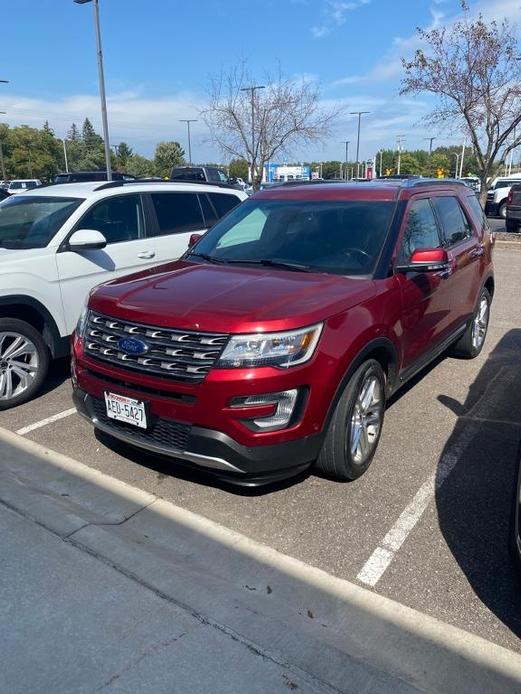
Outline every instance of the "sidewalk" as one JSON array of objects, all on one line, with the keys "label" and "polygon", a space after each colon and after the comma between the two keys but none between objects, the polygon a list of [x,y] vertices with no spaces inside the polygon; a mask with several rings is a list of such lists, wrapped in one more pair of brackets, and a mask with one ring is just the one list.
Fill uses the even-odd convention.
[{"label": "sidewalk", "polygon": [[12,694],[97,692],[218,694],[222,693],[335,692],[516,692],[521,688],[521,656],[283,555],[263,545],[4,430],[0,429],[0,691]]}]

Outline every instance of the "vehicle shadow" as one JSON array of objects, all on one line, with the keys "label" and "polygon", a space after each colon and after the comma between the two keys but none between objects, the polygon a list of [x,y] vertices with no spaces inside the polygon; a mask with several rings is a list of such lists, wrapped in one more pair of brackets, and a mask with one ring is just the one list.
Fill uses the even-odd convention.
[{"label": "vehicle shadow", "polygon": [[125,458],[156,473],[159,481],[168,477],[174,477],[195,484],[219,489],[237,496],[252,497],[262,496],[286,489],[306,479],[311,473],[310,469],[288,479],[259,486],[241,486],[217,477],[201,468],[196,468],[190,464],[185,464],[182,460],[172,459],[156,454],[148,453],[143,450],[129,445],[95,428],[94,432],[95,436],[100,443]]},{"label": "vehicle shadow", "polygon": [[51,392],[71,378],[71,361],[69,356],[54,360],[51,364],[48,375],[40,391],[37,396],[41,396]]},{"label": "vehicle shadow", "polygon": [[451,552],[476,595],[515,635],[521,636],[521,587],[509,554],[509,540],[511,509],[517,470],[517,450],[521,434],[521,371],[519,357],[521,349],[521,329],[514,329],[505,334],[488,358],[471,387],[464,403],[459,403],[448,396],[440,395],[437,399],[458,415],[458,420],[438,462],[435,495],[440,529]]}]

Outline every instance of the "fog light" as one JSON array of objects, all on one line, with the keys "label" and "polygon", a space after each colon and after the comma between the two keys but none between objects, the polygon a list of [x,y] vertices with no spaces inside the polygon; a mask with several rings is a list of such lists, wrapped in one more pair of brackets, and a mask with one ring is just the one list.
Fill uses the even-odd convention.
[{"label": "fog light", "polygon": [[261,417],[242,420],[246,425],[253,429],[265,431],[282,429],[288,426],[293,415],[298,394],[298,389],[293,389],[282,392],[263,394],[234,399],[233,406],[248,407],[273,405],[275,409],[271,414]]}]

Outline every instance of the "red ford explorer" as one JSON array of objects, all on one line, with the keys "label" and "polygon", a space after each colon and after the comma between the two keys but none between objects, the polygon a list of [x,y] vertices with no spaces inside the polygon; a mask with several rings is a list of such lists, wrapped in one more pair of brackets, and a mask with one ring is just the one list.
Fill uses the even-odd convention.
[{"label": "red ford explorer", "polygon": [[239,483],[253,485],[290,476],[310,466],[338,480],[356,479],[369,467],[382,430],[386,399],[446,348],[463,357],[477,357],[485,340],[494,285],[491,251],[493,240],[474,192],[461,183],[423,180],[352,184],[290,184],[261,192],[238,206],[193,245],[181,260],[102,285],[93,291],[78,324],[73,347],[74,400],[79,412],[101,431],[133,445],[208,470]]}]

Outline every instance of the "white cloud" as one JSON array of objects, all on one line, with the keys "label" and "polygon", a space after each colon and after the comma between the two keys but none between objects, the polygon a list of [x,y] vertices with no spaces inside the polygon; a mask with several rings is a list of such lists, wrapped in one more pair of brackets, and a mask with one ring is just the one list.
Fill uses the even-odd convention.
[{"label": "white cloud", "polygon": [[323,8],[323,20],[321,24],[311,27],[311,32],[314,38],[322,38],[328,35],[336,28],[343,25],[347,20],[348,13],[370,3],[372,0],[325,0],[325,4]]},{"label": "white cloud", "polygon": [[[182,118],[198,118],[198,109],[203,105],[200,97],[187,93],[182,93],[162,98],[146,98],[136,91],[128,91],[107,96],[107,105],[111,143],[126,141],[138,152],[150,155],[156,143],[163,139],[176,139],[185,145],[186,125],[178,121]],[[8,113],[4,116],[0,116],[1,121],[13,125],[25,124],[40,128],[46,119],[58,136],[62,137],[68,130],[73,121],[80,127],[85,117],[90,119],[97,131],[101,133],[100,103],[98,95],[80,94],[53,101],[13,95],[9,96],[3,95],[1,108]],[[199,119],[197,123],[192,123],[192,148],[197,159],[207,160],[216,158],[219,154],[205,142],[208,135],[203,122]]]}]

